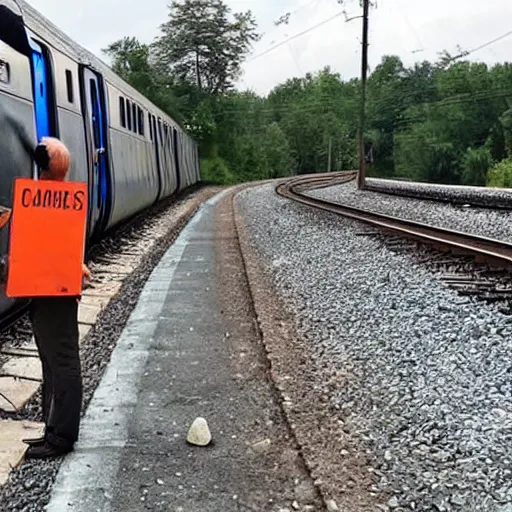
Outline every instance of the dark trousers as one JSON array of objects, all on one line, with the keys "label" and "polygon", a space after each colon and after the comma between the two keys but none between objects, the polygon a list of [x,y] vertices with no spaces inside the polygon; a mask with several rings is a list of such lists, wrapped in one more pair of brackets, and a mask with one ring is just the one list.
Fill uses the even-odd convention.
[{"label": "dark trousers", "polygon": [[42,364],[43,378],[42,395],[42,403],[43,415],[46,426],[45,434],[47,441],[56,446],[71,447],[76,442],[78,438],[82,397],[82,389],[81,368],[79,356],[78,301],[76,297],[47,297],[33,299],[31,304],[30,317],[37,346]]}]

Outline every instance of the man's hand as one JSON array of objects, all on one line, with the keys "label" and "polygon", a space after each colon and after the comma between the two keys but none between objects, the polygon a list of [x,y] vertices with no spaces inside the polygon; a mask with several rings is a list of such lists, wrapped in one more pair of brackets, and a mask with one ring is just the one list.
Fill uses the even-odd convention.
[{"label": "man's hand", "polygon": [[10,219],[11,215],[11,209],[4,207],[0,206],[0,229],[4,228],[7,224]]},{"label": "man's hand", "polygon": [[92,276],[90,271],[86,265],[82,264],[83,287],[83,289],[90,287],[91,285]]}]

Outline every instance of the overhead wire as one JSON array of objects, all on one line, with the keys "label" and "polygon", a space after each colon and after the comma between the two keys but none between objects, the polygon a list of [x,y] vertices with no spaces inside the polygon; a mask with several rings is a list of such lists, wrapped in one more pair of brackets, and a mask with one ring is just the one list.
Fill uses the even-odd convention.
[{"label": "overhead wire", "polygon": [[416,53],[419,51],[423,51],[424,49],[423,43],[416,28],[411,23],[401,0],[396,0],[399,5],[400,14],[404,19],[405,23],[409,26],[409,28],[414,34],[420,46],[418,50],[414,51],[411,50],[411,53]]},{"label": "overhead wire", "polygon": [[315,3],[317,3],[321,0],[310,0],[310,1],[292,11],[287,12],[283,15],[282,15],[276,20],[272,21],[272,28],[268,31],[263,33],[262,36],[268,36],[276,31],[283,24],[287,24],[287,22],[279,23],[278,22],[287,15],[289,20],[289,18],[294,16],[301,11]]},{"label": "overhead wire", "polygon": [[288,42],[288,45],[290,52],[300,74],[302,75],[304,74],[301,67],[299,62],[298,57],[295,53],[294,49],[291,44],[292,43]]},{"label": "overhead wire", "polygon": [[494,44],[512,35],[512,30],[502,35],[483,44],[471,50],[462,52],[459,54],[448,60],[450,61],[454,61],[472,54]]},{"label": "overhead wire", "polygon": [[[424,102],[416,106],[419,108],[441,108],[485,101],[509,98],[512,96],[512,88],[496,88],[474,95],[458,95],[433,102]],[[253,105],[255,108],[254,114],[277,114],[284,115],[295,112],[310,113],[317,111],[320,109],[330,108],[334,112],[339,110],[340,104],[338,100],[325,97],[325,100],[317,100],[301,105],[291,103],[264,107]],[[406,127],[412,123],[428,119],[428,113],[422,115],[421,112],[404,112],[393,124],[394,129]],[[214,113],[214,117],[220,117],[241,114],[249,114],[250,108],[246,109],[223,109],[223,111]],[[354,109],[357,102],[353,98]],[[381,109],[377,103],[377,108]]]},{"label": "overhead wire", "polygon": [[[301,76],[304,74],[301,66],[299,62],[300,52],[296,52],[296,47],[292,45],[291,41],[288,41],[287,45],[293,60]],[[290,17],[295,16],[297,13],[306,8],[312,7],[320,3],[323,0],[311,0],[311,1],[292,12],[287,14],[289,14],[288,20],[287,18],[286,24],[288,24]],[[285,36],[286,38],[286,33]]]},{"label": "overhead wire", "polygon": [[254,56],[246,61],[247,64],[263,56],[288,43],[293,40],[298,38],[310,32],[343,15],[343,11],[336,14],[305,30],[288,38],[281,42]]}]

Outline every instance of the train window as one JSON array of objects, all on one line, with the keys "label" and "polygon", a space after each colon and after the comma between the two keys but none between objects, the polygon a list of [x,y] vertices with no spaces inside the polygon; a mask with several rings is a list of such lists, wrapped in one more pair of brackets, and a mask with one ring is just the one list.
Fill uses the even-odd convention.
[{"label": "train window", "polygon": [[66,76],[67,92],[68,102],[73,104],[74,100],[73,79],[72,73],[69,69],[65,71]]},{"label": "train window", "polygon": [[9,63],[0,59],[0,83],[9,84],[10,82],[10,67]]},{"label": "train window", "polygon": [[135,103],[133,103],[132,106],[132,116],[133,122],[132,124],[133,132],[137,133],[137,123],[138,125],[137,118],[137,107]]},{"label": "train window", "polygon": [[0,83],[8,84],[10,81],[10,64],[2,60],[0,60]]},{"label": "train window", "polygon": [[127,126],[128,130],[132,130],[132,119],[131,112],[132,114],[131,104],[130,100],[127,99],[126,102],[127,122]]},{"label": "train window", "polygon": [[126,118],[125,103],[125,99],[122,97],[119,98],[120,119],[120,123],[123,128],[126,128]]},{"label": "train window", "polygon": [[153,124],[153,129],[154,137],[158,145],[158,139],[159,141],[157,126],[156,121],[156,117],[154,116],[152,116]]},{"label": "train window", "polygon": [[139,133],[140,135],[144,135],[145,131],[145,122],[143,110],[139,107],[138,109],[139,125]]},{"label": "train window", "polygon": [[150,113],[148,113],[148,120],[149,124],[150,138],[152,142],[153,140],[153,132],[152,121],[152,117]]}]

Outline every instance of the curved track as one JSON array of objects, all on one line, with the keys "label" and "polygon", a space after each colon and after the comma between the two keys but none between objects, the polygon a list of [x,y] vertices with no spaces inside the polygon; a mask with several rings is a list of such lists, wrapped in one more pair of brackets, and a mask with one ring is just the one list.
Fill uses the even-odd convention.
[{"label": "curved track", "polygon": [[342,172],[340,173],[326,173],[296,177],[281,183],[276,188],[276,193],[281,196],[309,206],[369,224],[383,230],[397,233],[408,238],[412,238],[444,250],[449,250],[453,252],[472,255],[478,260],[505,267],[512,266],[512,244],[467,233],[447,229],[400,218],[313,197],[306,195],[305,191],[348,182],[355,178],[356,172]]}]

